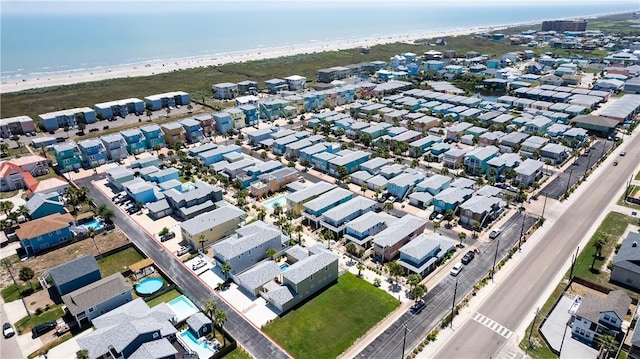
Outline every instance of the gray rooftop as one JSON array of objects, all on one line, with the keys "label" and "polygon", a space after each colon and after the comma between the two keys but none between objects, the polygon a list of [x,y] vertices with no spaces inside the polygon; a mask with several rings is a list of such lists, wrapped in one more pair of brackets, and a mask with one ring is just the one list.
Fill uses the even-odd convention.
[{"label": "gray rooftop", "polygon": [[452,179],[450,177],[442,175],[436,174],[434,174],[434,175],[425,179],[417,185],[419,187],[429,189],[438,189],[445,185],[445,184],[450,183]]},{"label": "gray rooftop", "polygon": [[58,193],[51,193],[45,194],[39,193],[35,193],[25,204],[28,210],[30,215],[31,215],[37,210],[45,203],[58,205],[59,206],[64,207],[64,204],[58,200],[53,200],[54,196],[58,197]]},{"label": "gray rooftop", "polygon": [[400,252],[418,260],[423,259],[428,254],[434,251],[434,249],[439,249],[438,253],[443,251],[445,253],[453,249],[456,244],[455,241],[443,236],[432,234],[421,234],[399,249]]},{"label": "gray rooftop", "polygon": [[376,245],[383,247],[392,246],[400,241],[421,227],[426,225],[426,221],[420,218],[408,214],[392,223],[385,229],[374,236],[373,240]]},{"label": "gray rooftop", "polygon": [[471,151],[467,153],[466,153],[465,157],[474,157],[481,161],[489,160],[491,156],[493,156],[499,152],[498,148],[494,146],[487,146],[485,147],[480,147]]},{"label": "gray rooftop", "polygon": [[212,229],[221,224],[241,217],[245,215],[245,212],[231,205],[230,207],[220,208],[214,210],[197,216],[180,224],[181,229],[182,229],[192,236],[196,235],[205,231]]},{"label": "gray rooftop", "polygon": [[434,198],[434,200],[439,200],[449,204],[461,203],[465,197],[471,195],[473,192],[473,190],[466,188],[460,188],[450,187],[437,194]]},{"label": "gray rooftop", "polygon": [[475,183],[473,180],[463,177],[458,177],[451,183],[451,187],[458,188],[471,188],[473,187]]},{"label": "gray rooftop", "polygon": [[127,290],[131,290],[131,286],[120,273],[115,274],[92,283],[63,296],[62,299],[70,313],[75,316],[86,311],[86,310],[114,297]]},{"label": "gray rooftop", "polygon": [[201,312],[196,312],[196,313],[187,318],[186,322],[192,330],[197,331],[199,331],[203,326],[208,325],[213,325],[212,320],[203,313]]},{"label": "gray rooftop", "polygon": [[408,172],[400,175],[396,176],[389,180],[388,184],[393,184],[399,187],[405,187],[415,185],[419,181],[427,175],[420,172]]},{"label": "gray rooftop", "polygon": [[303,203],[309,199],[315,197],[332,189],[336,187],[334,184],[330,184],[326,182],[320,181],[303,189],[288,195],[287,196],[287,200],[296,203]]},{"label": "gray rooftop", "polygon": [[227,260],[229,260],[246,252],[257,248],[264,244],[268,243],[275,238],[287,239],[275,226],[268,224],[262,221],[256,221],[246,226],[237,229],[235,235],[227,238],[213,245],[213,249],[215,256]]},{"label": "gray rooftop", "polygon": [[346,189],[342,188],[335,188],[330,191],[308,202],[304,205],[306,211],[318,211],[327,208],[327,207],[335,204],[340,201],[353,196],[352,192]]},{"label": "gray rooftop", "polygon": [[97,262],[93,256],[89,255],[85,255],[68,262],[59,265],[49,269],[49,273],[53,281],[58,285],[60,285],[71,282],[95,271],[100,269]]},{"label": "gray rooftop", "polygon": [[321,250],[318,254],[312,255],[293,264],[283,271],[282,276],[291,282],[297,284],[334,262],[338,261],[338,256],[326,250]]},{"label": "gray rooftop", "polygon": [[490,212],[493,206],[502,204],[502,200],[496,197],[487,197],[480,195],[472,196],[472,197],[460,205],[460,209],[468,210],[474,213],[481,213]]},{"label": "gray rooftop", "polygon": [[285,251],[286,255],[293,258],[297,261],[301,260],[309,256],[309,251],[300,246],[300,245],[297,244],[292,247],[288,249]]},{"label": "gray rooftop", "polygon": [[177,349],[173,346],[169,340],[165,338],[161,338],[163,339],[156,340],[142,344],[136,351],[129,356],[129,359],[161,359],[169,357],[176,356],[178,353]]},{"label": "gray rooftop", "polygon": [[329,210],[324,213],[323,217],[341,225],[344,220],[355,213],[369,210],[375,206],[376,202],[370,199],[363,197],[358,196],[346,202],[336,206]]},{"label": "gray rooftop", "polygon": [[640,233],[629,232],[626,238],[624,239],[618,252],[613,259],[613,266],[623,268],[633,273],[640,273]]},{"label": "gray rooftop", "polygon": [[237,276],[242,287],[252,292],[259,287],[279,276],[281,274],[281,270],[277,264],[274,261],[268,260],[259,263],[248,269]]},{"label": "gray rooftop", "polygon": [[532,159],[526,159],[518,166],[514,169],[517,173],[522,175],[529,176],[533,174],[537,171],[542,169],[544,163],[540,161]]},{"label": "gray rooftop", "polygon": [[598,323],[601,312],[614,311],[621,321],[625,319],[628,310],[631,303],[631,298],[622,290],[616,290],[608,293],[607,297],[603,297],[590,293],[586,294],[576,312],[576,315],[586,319],[594,323]]}]

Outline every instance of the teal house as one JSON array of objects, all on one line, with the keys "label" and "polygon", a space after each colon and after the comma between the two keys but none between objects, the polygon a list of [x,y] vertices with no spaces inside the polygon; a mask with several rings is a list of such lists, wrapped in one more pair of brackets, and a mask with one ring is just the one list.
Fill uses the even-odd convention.
[{"label": "teal house", "polygon": [[412,157],[418,157],[425,153],[427,149],[431,147],[437,143],[442,143],[442,138],[438,136],[428,135],[428,136],[415,141],[409,143],[409,155]]},{"label": "teal house", "polygon": [[462,203],[470,198],[473,194],[473,190],[468,188],[458,188],[450,187],[445,189],[436,195],[433,199],[434,210],[439,213],[444,213],[449,210],[453,211],[455,212],[458,206]]},{"label": "teal house", "polygon": [[337,153],[337,156],[329,160],[328,159],[329,169],[329,173],[335,176],[338,176],[338,167],[345,167],[349,174],[359,170],[359,165],[369,160],[370,154],[366,152],[360,151],[343,150]]},{"label": "teal house", "polygon": [[82,157],[79,149],[76,143],[72,141],[54,145],[53,149],[59,169],[63,172],[70,171],[82,168]]},{"label": "teal house", "polygon": [[311,158],[311,162],[313,165],[313,167],[319,170],[324,172],[328,172],[329,170],[329,161],[332,159],[337,157],[337,155],[332,153],[326,152],[327,151],[323,152],[320,152],[312,155]]},{"label": "teal house", "polygon": [[487,174],[489,170],[490,166],[489,161],[493,158],[499,156],[499,149],[494,146],[486,146],[477,148],[467,153],[464,157],[464,163],[467,172],[471,174],[478,175]]},{"label": "teal house", "polygon": [[136,128],[134,129],[124,130],[120,132],[126,143],[126,148],[129,154],[138,154],[146,151],[147,149],[144,136],[140,130]]},{"label": "teal house", "polygon": [[241,110],[242,110],[245,116],[246,120],[246,125],[249,126],[257,125],[259,121],[259,112],[258,107],[252,104],[244,104],[246,105],[241,105],[237,107]]},{"label": "teal house", "polygon": [[339,188],[335,188],[308,202],[303,205],[304,209],[301,214],[309,220],[317,223],[321,215],[338,205],[347,202],[353,198],[353,193],[347,189]]},{"label": "teal house", "polygon": [[57,213],[62,214],[66,213],[65,205],[61,202],[59,194],[56,192],[51,193],[35,193],[25,204],[29,212],[29,216],[32,220],[48,216]]},{"label": "teal house", "polygon": [[259,105],[260,118],[270,121],[283,117],[285,107],[289,106],[289,102],[285,100],[281,99],[276,99],[268,101],[262,102]]},{"label": "teal house", "polygon": [[143,135],[145,139],[145,145],[147,149],[153,149],[155,145],[159,145],[163,147],[165,146],[164,135],[159,125],[151,124],[151,125],[147,125],[140,128],[140,130]]}]

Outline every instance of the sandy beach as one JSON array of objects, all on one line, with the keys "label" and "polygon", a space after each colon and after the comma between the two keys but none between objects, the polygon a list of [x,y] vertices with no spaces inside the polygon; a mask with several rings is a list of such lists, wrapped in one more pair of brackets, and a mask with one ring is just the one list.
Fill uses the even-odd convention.
[{"label": "sandy beach", "polygon": [[341,50],[355,48],[370,47],[376,45],[402,42],[411,43],[420,39],[432,39],[449,36],[456,36],[504,29],[508,25],[491,27],[460,29],[425,33],[425,32],[383,37],[383,36],[342,41],[314,43],[244,51],[199,57],[184,58],[115,66],[106,68],[74,71],[52,74],[43,74],[36,76],[3,81],[0,87],[0,93],[15,92],[30,89],[64,85],[118,78],[145,76],[182,70],[191,68],[215,66],[230,63],[235,63],[275,58],[300,54]]}]

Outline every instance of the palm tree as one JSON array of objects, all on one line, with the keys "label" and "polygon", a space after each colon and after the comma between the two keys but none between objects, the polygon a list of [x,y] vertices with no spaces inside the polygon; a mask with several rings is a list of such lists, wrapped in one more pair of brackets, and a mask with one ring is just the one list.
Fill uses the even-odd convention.
[{"label": "palm tree", "polygon": [[433,222],[433,225],[434,233],[436,233],[436,230],[441,226],[440,222]]},{"label": "palm tree", "polygon": [[204,234],[200,234],[198,238],[201,245],[201,249],[204,254],[204,243],[206,242],[206,238]]},{"label": "palm tree", "polygon": [[273,216],[275,217],[279,217],[282,212],[282,205],[281,207],[280,203],[274,203],[272,208],[273,210]]},{"label": "palm tree", "polygon": [[477,221],[474,221],[472,228],[474,232],[474,235],[477,239],[477,233],[480,232],[481,228],[481,224]]},{"label": "palm tree", "polygon": [[330,243],[333,239],[334,241],[334,233],[331,231],[327,229],[322,234],[323,239],[327,241],[327,247],[329,250],[330,246]]},{"label": "palm tree", "polygon": [[102,255],[97,245],[97,243],[95,239],[96,232],[95,228],[91,227],[90,226],[87,230],[87,233],[89,237],[91,237],[95,247],[101,260],[103,259],[102,256]]},{"label": "palm tree", "polygon": [[460,240],[459,247],[462,248],[463,246],[462,241],[463,243],[463,241],[466,237],[466,233],[464,232],[460,232],[459,231],[458,236]]},{"label": "palm tree", "polygon": [[225,311],[221,310],[216,310],[214,314],[215,322],[216,325],[218,326],[223,337],[223,345],[226,346],[226,337],[222,331],[224,325],[227,320],[227,316]]},{"label": "palm tree", "polygon": [[8,201],[0,201],[0,210],[4,212],[6,216],[12,209],[13,209],[14,205],[12,202]]},{"label": "palm tree", "polygon": [[398,277],[402,275],[404,271],[403,267],[396,261],[392,261],[387,264],[387,267],[389,271],[389,274],[395,278],[396,286],[398,283]]},{"label": "palm tree", "polygon": [[149,119],[149,121],[151,121],[151,117],[153,113],[151,109],[146,109],[146,111],[145,112]]},{"label": "palm tree", "polygon": [[303,228],[302,225],[297,225],[294,229],[298,236],[298,243],[302,242],[301,241],[301,233],[303,232]]},{"label": "palm tree", "polygon": [[221,273],[226,277],[224,278],[228,280],[228,276],[232,269],[231,264],[230,264],[226,262],[222,264],[221,269]]},{"label": "palm tree", "polygon": [[447,220],[447,226],[450,227],[451,225],[451,221],[453,220],[454,214],[455,214],[453,210],[446,210],[444,216]]},{"label": "palm tree", "polygon": [[394,209],[393,203],[391,202],[385,202],[383,205],[383,210],[388,213],[392,210]]},{"label": "palm tree", "polygon": [[29,267],[22,267],[19,272],[19,276],[20,280],[26,283],[29,283],[31,289],[33,292],[33,286],[31,282],[35,275],[34,270]]},{"label": "palm tree", "polygon": [[263,207],[261,207],[258,212],[257,216],[258,220],[263,221],[266,217],[266,209]]},{"label": "palm tree", "polygon": [[[611,354],[615,349],[618,345],[618,343],[614,336],[608,335],[603,335],[598,338],[600,345],[600,352],[602,352],[605,348],[607,352],[607,357],[609,358],[613,357]],[[598,358],[602,357],[599,354]]]},{"label": "palm tree", "polygon": [[363,182],[361,186],[361,191],[364,196],[368,187],[366,182]]},{"label": "palm tree", "polygon": [[365,269],[365,267],[362,263],[358,263],[356,267],[358,270],[358,277],[361,277],[361,271]]},{"label": "palm tree", "polygon": [[30,212],[27,206],[25,205],[21,205],[17,208],[16,212],[17,212],[19,216],[23,216],[24,218],[28,218],[30,214]]},{"label": "palm tree", "polygon": [[422,281],[422,276],[419,274],[415,273],[410,275],[409,275],[407,279],[407,283],[410,285],[410,289],[412,289],[416,286]]}]

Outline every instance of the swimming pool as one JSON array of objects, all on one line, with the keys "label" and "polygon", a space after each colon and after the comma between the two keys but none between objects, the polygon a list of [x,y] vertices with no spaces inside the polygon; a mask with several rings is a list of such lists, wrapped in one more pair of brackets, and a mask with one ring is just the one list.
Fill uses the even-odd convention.
[{"label": "swimming pool", "polygon": [[180,334],[180,336],[183,341],[190,349],[194,351],[198,354],[199,358],[209,358],[214,355],[216,351],[208,345],[207,341],[203,339],[203,340],[199,341],[193,334],[190,330],[188,330]]},{"label": "swimming pool", "polygon": [[272,211],[275,204],[278,203],[282,209],[286,209],[286,196],[282,195],[269,200],[262,203],[263,206],[267,209]]},{"label": "swimming pool", "polygon": [[101,229],[103,226],[102,222],[96,219],[92,219],[91,221],[83,223],[82,225],[86,227],[87,229],[92,228],[95,230]]},{"label": "swimming pool", "polygon": [[282,271],[286,270],[289,266],[289,264],[287,263],[283,263],[285,264],[280,265],[280,270]]},{"label": "swimming pool", "polygon": [[168,304],[173,311],[176,315],[177,322],[180,322],[186,319],[190,316],[199,311],[194,304],[186,297],[183,295],[179,297],[172,300]]},{"label": "swimming pool", "polygon": [[137,293],[142,296],[149,295],[154,293],[161,289],[165,282],[160,278],[152,277],[154,278],[147,278],[141,281],[134,287]]}]

